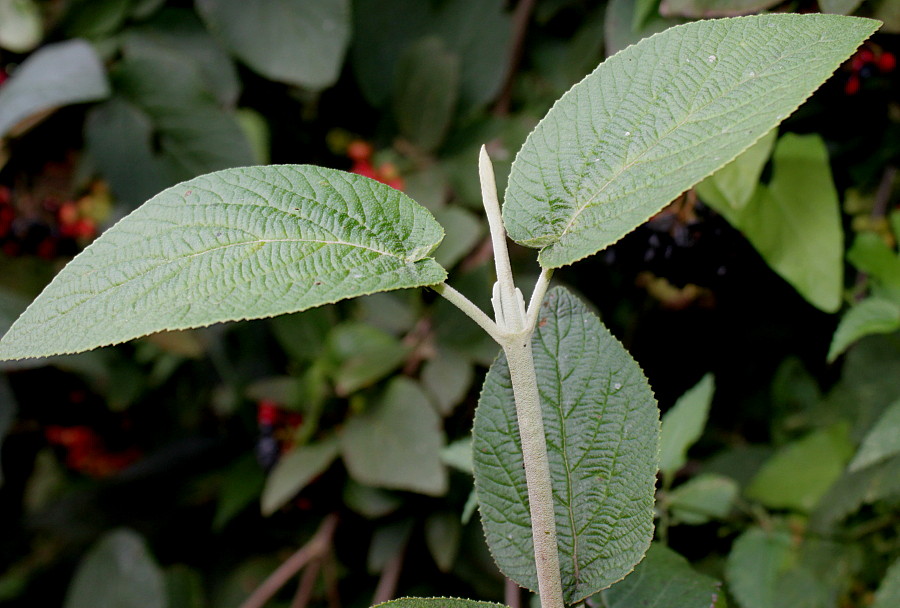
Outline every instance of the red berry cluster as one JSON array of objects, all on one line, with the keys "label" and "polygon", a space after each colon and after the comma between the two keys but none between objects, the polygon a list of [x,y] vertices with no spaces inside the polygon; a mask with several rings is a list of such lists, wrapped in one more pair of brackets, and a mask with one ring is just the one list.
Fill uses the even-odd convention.
[{"label": "red berry cluster", "polygon": [[284,410],[274,401],[264,399],[257,403],[257,421],[259,433],[256,449],[257,459],[263,469],[269,470],[276,464],[282,454],[292,448],[294,432],[303,422],[303,418],[301,414]]},{"label": "red berry cluster", "polygon": [[88,426],[80,425],[67,427],[53,425],[45,428],[45,436],[49,444],[62,448],[65,452],[65,464],[70,469],[95,478],[101,478],[113,475],[137,461],[141,455],[140,451],[136,448],[129,448],[123,451],[111,452],[106,449],[102,440],[96,432]]},{"label": "red berry cluster", "polygon": [[51,198],[44,199],[39,213],[21,214],[16,205],[9,187],[0,185],[0,249],[6,256],[36,255],[48,260],[61,256],[73,255],[95,238],[98,232],[96,223],[90,212],[93,205],[93,196],[89,195],[77,201],[68,201],[60,202]]},{"label": "red berry cluster", "polygon": [[850,75],[845,83],[844,90],[847,95],[854,95],[859,93],[863,81],[878,72],[884,74],[892,72],[896,66],[896,58],[893,53],[879,48],[871,48],[867,46],[859,50],[849,61]]},{"label": "red berry cluster", "polygon": [[395,165],[390,162],[382,162],[376,168],[372,159],[374,151],[373,146],[365,141],[357,139],[349,143],[346,150],[347,157],[354,162],[350,171],[357,174],[374,179],[399,190],[403,190],[404,182]]}]

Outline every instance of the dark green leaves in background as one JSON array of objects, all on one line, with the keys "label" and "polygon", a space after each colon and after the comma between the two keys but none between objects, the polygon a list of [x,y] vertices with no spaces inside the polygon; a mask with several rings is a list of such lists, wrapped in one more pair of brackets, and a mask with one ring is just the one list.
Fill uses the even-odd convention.
[{"label": "dark green leaves in background", "polygon": [[[532,343],[551,468],[564,596],[566,602],[577,602],[626,576],[642,558],[650,542],[653,529],[653,501],[657,467],[659,420],[655,399],[639,367],[621,345],[582,303],[562,288],[550,291],[540,312],[538,326]],[[520,585],[533,589],[537,588],[527,493],[513,395],[505,359],[500,357],[491,368],[484,385],[474,425],[475,480],[484,529],[491,551],[502,571]]]}]

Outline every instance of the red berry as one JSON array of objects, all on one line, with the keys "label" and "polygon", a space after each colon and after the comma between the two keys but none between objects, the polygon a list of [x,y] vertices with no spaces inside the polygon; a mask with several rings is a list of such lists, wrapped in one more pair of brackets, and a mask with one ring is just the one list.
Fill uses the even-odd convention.
[{"label": "red berry", "polygon": [[861,59],[865,63],[873,62],[875,60],[875,56],[872,50],[868,48],[863,48],[857,53],[857,57]]},{"label": "red berry", "polygon": [[369,160],[373,153],[373,148],[371,144],[362,140],[354,140],[347,146],[347,157],[356,162]]},{"label": "red berry", "polygon": [[11,199],[11,195],[9,187],[4,186],[0,186],[0,205],[5,205],[9,203]]},{"label": "red berry", "polygon": [[37,255],[42,258],[48,260],[53,259],[56,254],[56,241],[51,237],[47,237],[39,243],[37,250]]},{"label": "red berry", "polygon": [[270,426],[274,426],[277,422],[279,415],[279,408],[273,401],[267,400],[261,400],[258,404],[257,421],[260,426],[266,425]]},{"label": "red berry", "polygon": [[377,179],[378,177],[374,168],[370,162],[366,160],[362,160],[354,163],[353,167],[352,167],[350,172],[374,179]]},{"label": "red berry", "polygon": [[73,224],[78,220],[79,214],[78,208],[74,202],[69,201],[69,202],[64,203],[59,207],[58,216],[58,220],[63,226],[67,226]]},{"label": "red berry", "polygon": [[858,93],[860,89],[860,78],[855,74],[850,76],[845,85],[845,95],[854,95]]},{"label": "red berry", "polygon": [[96,227],[93,221],[87,218],[80,218],[72,225],[73,237],[85,239],[92,239],[96,234]]},{"label": "red berry", "polygon": [[893,53],[885,51],[880,56],[878,59],[878,66],[879,70],[886,73],[893,71],[896,66],[896,59]]}]

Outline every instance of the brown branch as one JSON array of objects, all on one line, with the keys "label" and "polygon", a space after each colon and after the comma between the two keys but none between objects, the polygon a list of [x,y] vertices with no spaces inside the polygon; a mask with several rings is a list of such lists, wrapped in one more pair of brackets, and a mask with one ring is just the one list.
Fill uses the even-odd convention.
[{"label": "brown branch", "polygon": [[312,561],[321,558],[328,553],[337,522],[336,514],[330,514],[322,522],[313,537],[302,547],[284,562],[241,604],[240,608],[261,608],[294,576],[306,565]]},{"label": "brown branch", "polygon": [[341,608],[341,604],[338,586],[338,579],[336,563],[333,553],[328,556],[324,561],[323,566],[323,575],[326,586],[326,595],[329,608]]},{"label": "brown branch", "polygon": [[315,583],[322,565],[322,559],[315,559],[309,563],[303,571],[297,590],[291,604],[290,608],[306,608],[308,605],[314,591]]},{"label": "brown branch", "polygon": [[395,597],[397,587],[405,555],[406,547],[405,542],[397,552],[386,564],[381,574],[375,593],[371,602],[373,606],[390,600]]},{"label": "brown branch", "polygon": [[515,582],[508,578],[505,579],[504,596],[504,603],[510,608],[521,608],[521,591],[519,586]]},{"label": "brown branch", "polygon": [[493,109],[493,113],[498,116],[503,116],[509,113],[514,82],[523,54],[525,37],[527,29],[536,0],[520,0],[517,5],[513,14],[513,34],[507,70],[502,88]]}]

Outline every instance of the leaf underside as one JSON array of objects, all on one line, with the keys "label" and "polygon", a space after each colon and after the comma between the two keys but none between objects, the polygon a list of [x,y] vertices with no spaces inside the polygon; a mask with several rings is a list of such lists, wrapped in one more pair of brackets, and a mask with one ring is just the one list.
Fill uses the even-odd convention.
[{"label": "leaf underside", "polygon": [[464,599],[452,598],[412,598],[401,598],[375,605],[373,608],[505,608],[502,604]]},{"label": "leaf underside", "polygon": [[874,20],[818,14],[774,14],[691,23],[673,28],[644,40],[610,58],[560,99],[529,136],[513,164],[504,204],[504,220],[511,237],[520,244],[542,249],[539,258],[542,267],[554,268],[570,264],[619,240],[691,186],[729,162],[795,110],[879,25]]},{"label": "leaf underside", "polygon": [[58,275],[0,341],[0,359],[16,359],[72,353],[121,342],[163,330],[205,326],[217,322],[275,316],[375,292],[441,283],[447,274],[429,255],[443,238],[443,231],[429,212],[402,193],[370,179],[335,170],[299,165],[230,169],[198,177],[165,190],[104,233]]},{"label": "leaf underside", "polygon": [[[660,424],[654,397],[638,365],[593,314],[570,293],[560,288],[552,290],[545,299],[532,345],[550,462],[564,598],[567,603],[575,603],[621,579],[641,560],[651,540]],[[487,542],[501,570],[521,586],[537,589],[528,499],[513,395],[506,359],[501,356],[492,366],[485,381],[474,424],[475,480]]]}]

